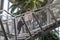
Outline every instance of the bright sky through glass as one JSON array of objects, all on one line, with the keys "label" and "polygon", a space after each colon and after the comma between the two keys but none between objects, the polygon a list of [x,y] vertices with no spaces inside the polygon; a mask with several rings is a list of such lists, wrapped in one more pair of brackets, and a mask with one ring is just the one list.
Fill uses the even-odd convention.
[{"label": "bright sky through glass", "polygon": [[[8,0],[4,0],[4,4],[3,9],[7,11],[8,11]],[[4,19],[5,20],[7,16],[8,15],[9,16],[11,16],[7,14],[7,13],[3,11],[3,15],[2,19]],[[13,5],[11,4],[11,2],[9,6]]]},{"label": "bright sky through glass", "polygon": [[[4,0],[4,4],[3,9],[7,11],[7,6],[8,8],[7,4],[8,6],[8,0]],[[6,12],[3,11],[3,18],[1,19],[6,19]]]}]

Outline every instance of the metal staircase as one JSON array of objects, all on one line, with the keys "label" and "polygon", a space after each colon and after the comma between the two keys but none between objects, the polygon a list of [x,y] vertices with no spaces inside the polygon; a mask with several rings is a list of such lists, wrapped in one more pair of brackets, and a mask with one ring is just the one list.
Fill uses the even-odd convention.
[{"label": "metal staircase", "polygon": [[[47,12],[44,10],[48,10],[46,9],[44,8],[46,7],[42,8],[42,9],[38,11],[32,12],[33,18],[34,16],[35,22],[34,20],[35,25],[37,25],[36,27],[38,28],[36,28],[31,31],[29,30],[27,24],[26,25],[25,20],[24,23],[28,31],[28,33],[24,33],[17,35],[16,30],[16,18],[19,18],[17,17],[22,18],[24,20],[24,16],[23,15],[25,14],[22,14],[15,16],[9,13],[5,10],[0,10],[0,11],[4,11],[13,16],[15,17],[10,20],[15,20],[14,21],[14,24],[15,34],[6,33],[4,27],[3,23],[4,25],[3,21],[3,19],[2,21],[0,17],[0,24],[3,31],[0,31],[2,37],[3,36],[4,36],[6,40],[8,40],[8,38],[12,38],[16,40],[21,40],[25,39],[30,40],[28,39],[34,40],[31,38],[36,38],[41,35],[47,33],[48,31],[52,31],[51,30],[56,28],[60,26],[60,19],[58,17],[57,20],[54,16],[55,15],[52,15],[52,13],[53,12],[49,9],[48,9],[50,13],[51,11],[50,15],[51,14],[53,17],[54,21],[48,24],[45,23],[43,26],[43,23],[39,22],[41,19],[42,18],[39,19],[38,20],[36,15],[38,14],[38,15],[43,11]],[[6,21],[7,23],[7,20],[4,21],[5,22]],[[11,19],[7,19],[9,20]],[[20,16],[21,17],[19,17],[19,16]],[[46,20],[46,22],[47,22],[47,21]],[[38,24],[36,24],[36,23],[37,23]],[[58,25],[58,26],[57,27],[57,25]],[[35,26],[34,25],[34,27],[35,27]]]},{"label": "metal staircase", "polygon": [[[0,36],[3,36],[5,38],[5,40],[8,40],[12,38],[14,38],[12,40],[35,40],[35,38],[39,37],[40,35],[43,35],[46,34],[48,32],[60,26],[60,18],[57,18],[54,15],[53,11],[51,10],[53,6],[54,8],[55,4],[51,4],[44,7],[43,7],[35,11],[32,11],[33,19],[34,20],[32,24],[34,28],[32,29],[32,31],[28,29],[28,27],[24,19],[25,16],[24,17],[25,13],[22,14],[19,14],[19,15],[12,15],[12,14],[10,14],[9,12],[6,11],[6,10],[0,10],[0,12],[5,11],[8,14],[11,15],[12,17],[11,19],[3,20],[0,18],[0,25],[2,30],[0,30]],[[17,25],[17,22],[18,22],[19,18],[22,18],[23,21],[24,21],[24,26],[22,26],[27,28],[28,32],[27,33],[26,32],[25,33],[23,32],[19,34],[17,34],[17,26],[16,25]],[[6,30],[5,28],[4,25],[6,25],[8,27],[10,26],[10,27],[13,27],[13,30],[12,31],[14,30],[14,32],[12,34],[10,30],[11,28],[10,29],[6,29],[10,31],[10,33],[6,32]],[[44,19],[41,18],[44,15],[40,16],[42,12],[43,13],[43,12],[47,15],[45,16],[46,18],[45,22]],[[50,16],[49,17],[47,17],[48,15],[47,14],[50,14],[51,15],[51,17],[53,17],[53,19],[52,18],[50,18]],[[11,20],[11,22],[9,22],[9,20]],[[51,21],[49,21],[51,19]],[[9,22],[8,24],[7,22]],[[12,24],[11,26],[10,24]],[[51,21],[53,21],[51,22]],[[58,3],[57,3],[58,4]],[[49,18],[49,19],[48,18]],[[47,20],[48,19],[48,20]],[[8,20],[8,21],[7,20]],[[24,30],[25,30],[25,29]]]}]

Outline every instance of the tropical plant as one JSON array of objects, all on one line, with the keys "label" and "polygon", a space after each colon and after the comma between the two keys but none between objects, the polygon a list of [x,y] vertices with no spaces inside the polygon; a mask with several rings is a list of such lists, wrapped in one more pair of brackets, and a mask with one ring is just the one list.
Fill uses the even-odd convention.
[{"label": "tropical plant", "polygon": [[59,38],[57,34],[55,32],[51,31],[46,34],[44,35],[41,35],[41,37],[39,37],[39,40],[59,40]]},{"label": "tropical plant", "polygon": [[36,10],[41,7],[45,6],[47,2],[47,0],[16,0],[16,3],[11,6],[11,13],[14,13],[15,9],[20,8],[20,10],[15,13],[16,15],[16,13],[19,14],[22,12],[27,12],[25,11],[29,9],[32,10]]}]

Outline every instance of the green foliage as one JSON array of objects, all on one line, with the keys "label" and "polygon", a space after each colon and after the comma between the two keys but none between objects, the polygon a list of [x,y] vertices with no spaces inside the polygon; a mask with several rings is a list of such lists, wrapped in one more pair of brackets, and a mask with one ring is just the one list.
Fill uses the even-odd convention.
[{"label": "green foliage", "polygon": [[[11,5],[11,13],[13,13],[14,15],[14,12],[18,6],[20,9],[20,13],[19,14],[25,12],[26,12],[26,9],[27,11],[29,7],[31,11],[32,10],[36,10],[41,7],[45,6],[47,2],[47,0],[16,0],[16,4]],[[18,15],[17,11],[15,14],[16,14],[17,13]]]},{"label": "green foliage", "polygon": [[51,32],[53,31],[49,32],[45,35],[42,35],[40,38],[39,36],[39,40],[59,40],[59,37],[54,33],[56,32]]},{"label": "green foliage", "polygon": [[11,13],[13,13],[17,7],[17,5],[13,5],[9,8],[11,8]]}]

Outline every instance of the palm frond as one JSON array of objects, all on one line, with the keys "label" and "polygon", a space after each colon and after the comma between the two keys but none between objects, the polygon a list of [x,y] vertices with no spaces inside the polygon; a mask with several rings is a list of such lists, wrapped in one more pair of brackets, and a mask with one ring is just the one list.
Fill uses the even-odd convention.
[{"label": "palm frond", "polygon": [[15,5],[11,5],[10,10],[11,8],[11,13],[13,13],[17,8],[17,6]]}]

